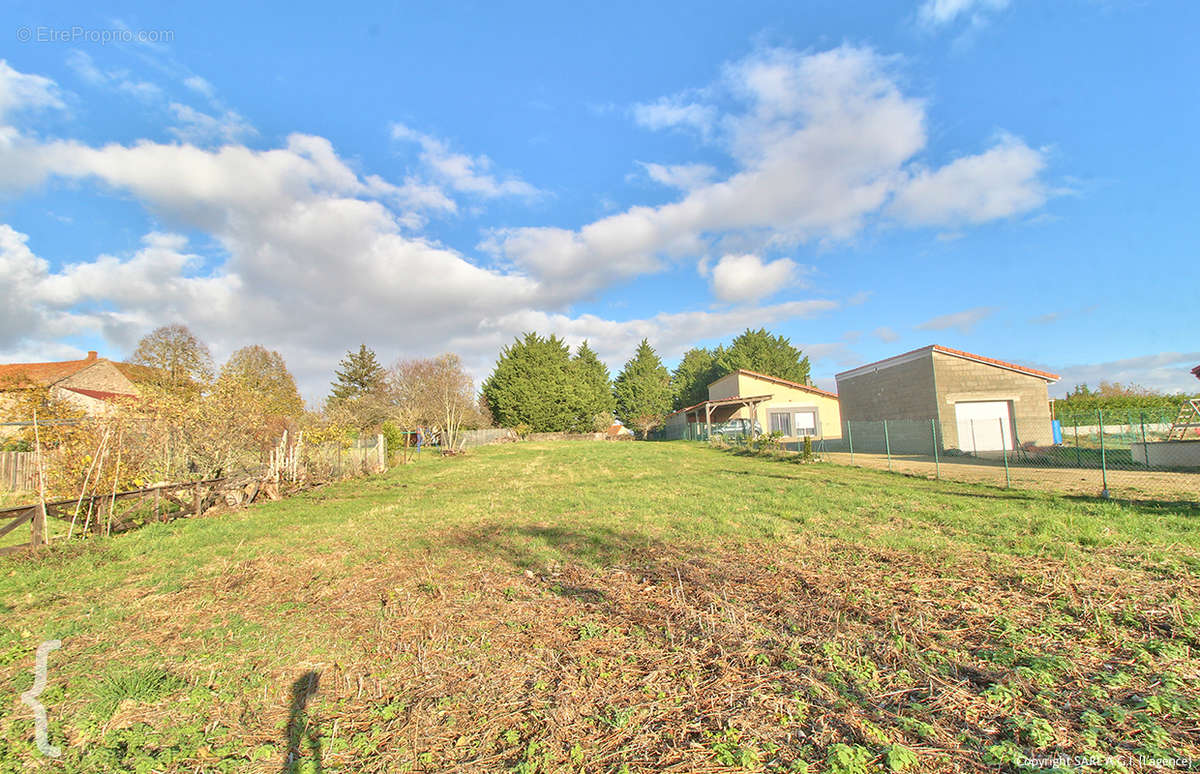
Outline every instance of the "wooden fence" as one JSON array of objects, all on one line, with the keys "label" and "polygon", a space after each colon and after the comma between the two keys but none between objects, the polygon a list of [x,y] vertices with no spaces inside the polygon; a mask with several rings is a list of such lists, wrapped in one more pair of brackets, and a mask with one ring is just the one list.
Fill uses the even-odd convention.
[{"label": "wooden fence", "polygon": [[36,453],[32,452],[0,451],[0,491],[35,491],[37,487],[36,464]]},{"label": "wooden fence", "polygon": [[[47,518],[72,523],[71,534],[107,534],[124,531],[150,521],[165,521],[189,515],[201,515],[219,502],[234,507],[248,505],[261,492],[274,501],[281,498],[286,488],[301,489],[314,483],[386,471],[387,467],[386,444],[383,435],[357,440],[347,447],[339,443],[310,446],[300,443],[289,444],[285,435],[280,447],[273,452],[270,465],[249,475],[245,472],[237,479],[225,478],[161,485],[116,493],[98,494],[50,502],[30,504],[0,510],[0,538],[22,527],[31,530],[29,543],[0,547],[0,555],[42,545],[45,541]],[[37,490],[35,454],[27,453],[27,458],[22,463],[33,478],[26,488]]]},{"label": "wooden fence", "polygon": [[72,523],[79,532],[107,533],[124,531],[137,525],[132,521],[136,511],[145,506],[142,516],[146,520],[164,521],[187,515],[200,515],[215,503],[220,494],[218,487],[226,479],[212,479],[202,481],[163,485],[109,494],[100,494],[45,503],[44,510],[40,503],[0,510],[0,523],[9,522],[0,528],[0,538],[25,524],[30,524],[30,543],[0,548],[1,554],[44,544],[45,518],[53,518]]}]

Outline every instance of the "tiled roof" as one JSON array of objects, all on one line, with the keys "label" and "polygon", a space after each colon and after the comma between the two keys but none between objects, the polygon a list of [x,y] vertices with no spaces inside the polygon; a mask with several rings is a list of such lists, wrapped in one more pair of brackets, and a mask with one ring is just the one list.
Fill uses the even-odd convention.
[{"label": "tiled roof", "polygon": [[46,386],[55,384],[99,362],[108,362],[135,385],[154,379],[155,369],[146,366],[98,358],[95,352],[90,352],[86,359],[56,362],[0,364],[0,390],[38,386]]},{"label": "tiled roof", "polygon": [[1199,379],[1200,379],[1200,365],[1199,365],[1192,369],[1191,373]]},{"label": "tiled roof", "polygon": [[897,360],[926,351],[935,351],[1023,373],[1052,381],[1059,381],[1060,375],[1009,362],[938,345],[930,345],[921,348],[860,366],[837,374],[838,377],[892,361]]},{"label": "tiled roof", "polygon": [[97,363],[97,358],[92,354],[87,359],[69,361],[38,363],[0,364],[0,389],[53,384]]}]

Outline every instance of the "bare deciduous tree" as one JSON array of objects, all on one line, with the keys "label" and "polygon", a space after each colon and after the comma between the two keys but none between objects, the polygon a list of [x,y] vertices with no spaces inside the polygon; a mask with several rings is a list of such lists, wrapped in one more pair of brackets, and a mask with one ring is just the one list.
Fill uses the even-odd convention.
[{"label": "bare deciduous tree", "polygon": [[463,367],[461,359],[456,354],[448,353],[434,358],[429,358],[399,361],[390,371],[390,380],[396,406],[403,407],[406,421],[414,421],[438,429],[443,448],[456,448],[463,426],[479,422],[478,409],[472,380]]}]

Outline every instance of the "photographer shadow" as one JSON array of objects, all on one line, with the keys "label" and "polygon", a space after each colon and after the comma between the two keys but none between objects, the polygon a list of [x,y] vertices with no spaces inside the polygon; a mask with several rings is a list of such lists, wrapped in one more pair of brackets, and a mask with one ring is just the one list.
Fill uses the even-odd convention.
[{"label": "photographer shadow", "polygon": [[[281,770],[281,774],[294,774],[300,771],[322,772],[321,738],[318,719],[309,715],[308,710],[309,701],[319,690],[319,673],[315,671],[308,671],[294,682],[291,689],[291,707],[285,734],[287,753]],[[306,759],[302,756],[306,748],[309,765],[306,769],[301,767]]]}]

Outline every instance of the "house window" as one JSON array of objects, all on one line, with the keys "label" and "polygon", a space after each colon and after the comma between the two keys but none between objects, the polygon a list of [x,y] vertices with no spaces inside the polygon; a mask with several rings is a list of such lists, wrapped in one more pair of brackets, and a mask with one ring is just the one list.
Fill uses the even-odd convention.
[{"label": "house window", "polygon": [[770,433],[778,433],[785,437],[793,437],[818,436],[817,409],[790,409],[785,411],[770,411],[768,415]]},{"label": "house window", "polygon": [[794,412],[794,423],[797,437],[813,436],[817,436],[817,418],[815,409]]}]

